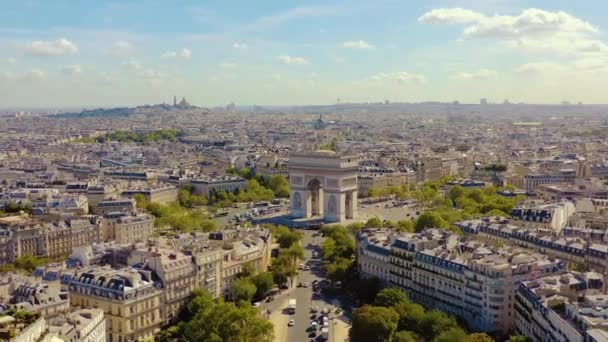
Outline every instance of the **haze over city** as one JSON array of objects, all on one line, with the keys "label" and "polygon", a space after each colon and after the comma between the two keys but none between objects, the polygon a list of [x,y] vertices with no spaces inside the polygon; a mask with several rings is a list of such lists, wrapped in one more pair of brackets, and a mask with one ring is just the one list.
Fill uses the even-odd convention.
[{"label": "haze over city", "polygon": [[214,106],[228,103],[274,105],[332,104],[339,98],[342,102],[391,101],[411,102],[428,101],[455,101],[477,103],[481,97],[497,102],[556,103],[564,102],[603,103],[608,49],[604,14],[608,5],[601,1],[466,1],[327,1],[264,1],[253,6],[249,1],[125,1],[121,2],[31,1],[4,2],[0,17],[0,102],[3,107],[65,107],[134,105],[171,102],[173,94],[181,94],[197,105]]}]

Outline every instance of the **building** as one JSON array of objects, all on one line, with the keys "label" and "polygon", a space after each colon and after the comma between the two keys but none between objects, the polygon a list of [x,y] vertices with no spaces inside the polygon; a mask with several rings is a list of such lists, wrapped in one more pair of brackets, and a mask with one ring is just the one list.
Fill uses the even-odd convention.
[{"label": "building", "polygon": [[358,194],[363,197],[369,195],[371,190],[380,190],[392,187],[414,184],[416,184],[416,176],[414,172],[406,172],[394,171],[396,172],[380,173],[363,173],[358,175]]},{"label": "building", "polygon": [[74,247],[87,246],[101,241],[100,227],[101,225],[100,219],[94,216],[82,219],[70,218],[45,225],[47,238],[47,256],[54,259],[61,257],[65,257],[69,255]]},{"label": "building", "polygon": [[56,281],[40,282],[36,283],[32,282],[20,285],[11,295],[10,299],[8,300],[9,306],[19,310],[33,311],[45,317],[69,311],[69,293],[61,290],[60,283],[57,279]]},{"label": "building", "polygon": [[119,243],[134,243],[140,241],[144,241],[154,233],[154,216],[144,213],[136,213],[134,212],[130,214],[118,213],[113,213],[107,214],[102,220],[102,227],[101,232],[102,241],[115,241]]},{"label": "building", "polygon": [[49,335],[57,338],[63,341],[94,342],[107,342],[106,329],[106,322],[103,310],[94,308],[87,308],[85,309],[79,309],[72,312],[48,319],[48,325]]},{"label": "building", "polygon": [[35,313],[33,316],[34,321],[30,322],[28,318],[16,318],[18,317],[8,315],[0,317],[0,341],[21,342],[41,341],[46,342],[45,336],[48,332],[46,320]]},{"label": "building", "polygon": [[515,299],[515,333],[529,337],[533,341],[579,342],[590,341],[608,341],[608,336],[605,332],[608,327],[608,295],[606,295],[606,279],[604,275],[592,272],[586,273],[565,273],[543,277],[535,280],[523,282],[518,286]]},{"label": "building", "polygon": [[570,217],[576,212],[574,203],[567,201],[563,201],[558,203],[544,204],[537,205],[532,203],[531,205],[523,206],[519,206],[513,209],[510,216],[514,223],[522,227],[529,228],[544,228],[553,230],[557,232],[561,231],[569,222]]},{"label": "building", "polygon": [[458,235],[442,230],[430,229],[414,234],[397,234],[380,229],[362,229],[357,236],[357,265],[361,274],[366,277],[377,277],[383,282],[403,289],[413,301],[417,302],[429,309],[438,309],[461,318],[465,321],[470,329],[477,331],[508,333],[513,327],[513,300],[517,284],[522,281],[534,279],[564,269],[564,263],[540,254],[530,253],[518,248],[492,248],[478,241],[461,241]]},{"label": "building", "polygon": [[168,321],[172,321],[178,317],[179,313],[186,305],[194,289],[198,287],[198,277],[197,273],[198,269],[194,261],[192,256],[173,250],[154,247],[144,248],[133,250],[128,260],[129,265],[136,265],[144,269],[152,271],[159,279],[163,288],[163,304],[161,307],[161,314],[164,319]]},{"label": "building", "polygon": [[577,265],[581,267],[585,267],[600,271],[608,270],[608,244],[588,241],[580,237],[560,236],[556,236],[553,231],[547,230],[539,230],[520,228],[509,223],[509,220],[501,219],[485,218],[483,219],[459,222],[455,224],[468,236],[478,239],[496,241],[501,243],[508,242],[511,244],[523,247],[543,253]]},{"label": "building", "polygon": [[120,212],[126,213],[131,212],[135,210],[135,201],[131,198],[126,199],[112,199],[102,200],[98,202],[96,206],[95,211],[97,215],[103,216],[109,213]]},{"label": "building", "polygon": [[211,193],[216,192],[232,192],[241,191],[245,190],[247,186],[247,182],[244,178],[238,177],[232,177],[227,176],[223,177],[199,179],[195,179],[189,180],[189,184],[192,186],[192,190],[194,194],[201,195],[205,195],[208,199]]},{"label": "building", "polygon": [[246,231],[230,230],[225,230],[210,233],[209,237],[211,244],[222,248],[222,267],[220,291],[224,297],[230,298],[232,284],[240,275],[245,267],[248,267],[255,272],[263,272],[267,271],[270,261],[271,253],[270,243],[272,242],[270,231],[266,229],[250,229]]},{"label": "building", "polygon": [[139,269],[127,268],[119,269],[97,268],[79,270],[69,284],[71,307],[96,308],[103,310],[106,318],[107,340],[111,342],[146,340],[152,340],[165,322],[161,314],[161,306],[163,306],[161,285],[153,282],[151,272]]},{"label": "building", "polygon": [[555,173],[546,173],[548,174],[534,173],[528,174],[523,176],[523,190],[529,192],[533,192],[537,190],[540,186],[547,185],[565,183],[574,184],[576,179],[576,170],[569,169],[565,169]]},{"label": "building", "polygon": [[177,201],[178,197],[178,189],[174,186],[161,186],[152,188],[144,189],[135,189],[127,190],[122,192],[122,196],[125,197],[133,198],[134,195],[138,194],[142,195],[147,202],[152,202],[162,204],[166,204]]}]

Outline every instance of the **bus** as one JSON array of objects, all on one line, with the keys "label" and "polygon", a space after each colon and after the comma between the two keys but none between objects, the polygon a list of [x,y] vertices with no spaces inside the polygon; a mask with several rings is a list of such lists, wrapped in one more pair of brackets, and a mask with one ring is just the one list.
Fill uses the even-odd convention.
[{"label": "bus", "polygon": [[269,202],[265,201],[263,202],[259,202],[255,204],[255,208],[264,208],[269,206],[270,204]]},{"label": "bus", "polygon": [[215,213],[214,217],[224,217],[229,215],[229,212],[227,211],[219,211]]},{"label": "bus", "polygon": [[289,299],[289,301],[288,310],[289,314],[295,314],[296,310],[296,299]]}]

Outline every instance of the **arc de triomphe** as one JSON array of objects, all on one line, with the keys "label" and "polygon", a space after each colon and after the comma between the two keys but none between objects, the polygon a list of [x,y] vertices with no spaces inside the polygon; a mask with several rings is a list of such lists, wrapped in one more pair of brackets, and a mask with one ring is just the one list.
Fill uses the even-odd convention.
[{"label": "arc de triomphe", "polygon": [[288,164],[291,189],[291,216],[295,218],[302,218],[323,217],[325,221],[338,222],[356,218],[357,208],[357,189],[358,159],[353,156],[342,156],[330,151],[316,151],[291,155]]}]

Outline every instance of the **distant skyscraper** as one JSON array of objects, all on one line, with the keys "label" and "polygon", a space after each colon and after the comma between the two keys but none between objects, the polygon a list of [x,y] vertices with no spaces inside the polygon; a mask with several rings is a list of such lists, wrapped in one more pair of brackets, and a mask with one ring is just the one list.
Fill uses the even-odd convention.
[{"label": "distant skyscraper", "polygon": [[175,95],[174,94],[173,105],[174,106],[178,105],[177,104],[177,99]]},{"label": "distant skyscraper", "polygon": [[482,98],[481,100],[480,98],[480,105],[486,105],[488,103],[486,98]]}]

